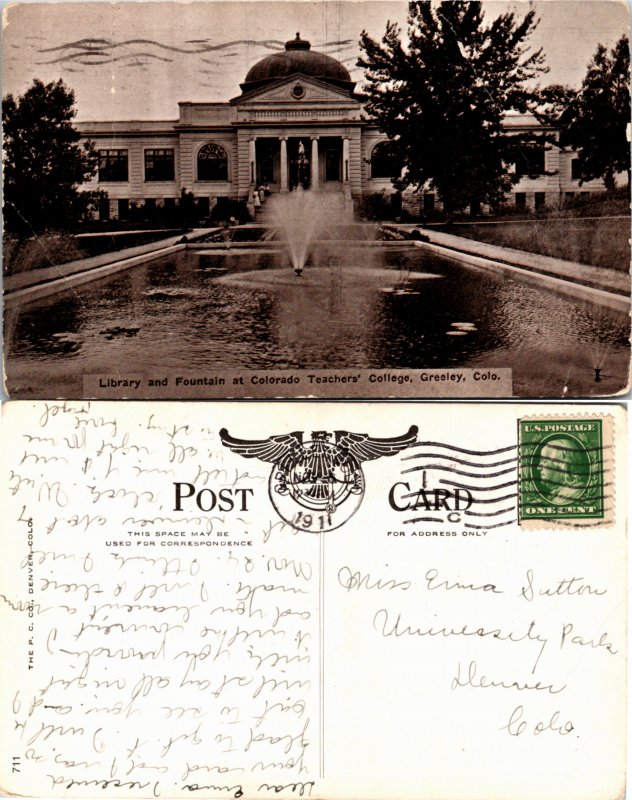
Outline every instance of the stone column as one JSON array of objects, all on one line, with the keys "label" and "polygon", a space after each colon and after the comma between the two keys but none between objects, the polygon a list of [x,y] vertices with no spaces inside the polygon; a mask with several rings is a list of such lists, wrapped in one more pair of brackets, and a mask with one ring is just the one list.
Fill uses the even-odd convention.
[{"label": "stone column", "polygon": [[310,137],[312,142],[311,149],[311,189],[315,191],[319,189],[319,161],[318,136]]},{"label": "stone column", "polygon": [[280,192],[288,192],[288,169],[287,146],[287,137],[280,137],[280,168],[281,172],[280,181]]},{"label": "stone column", "polygon": [[343,182],[347,183],[349,180],[349,137],[343,137]]},{"label": "stone column", "polygon": [[256,180],[256,138],[252,137],[249,141],[249,151],[250,173],[250,183],[254,184]]}]

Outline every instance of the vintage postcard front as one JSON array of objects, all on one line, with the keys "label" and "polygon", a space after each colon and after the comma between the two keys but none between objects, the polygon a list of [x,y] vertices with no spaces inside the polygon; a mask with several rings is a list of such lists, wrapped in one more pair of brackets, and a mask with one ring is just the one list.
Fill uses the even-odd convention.
[{"label": "vintage postcard front", "polygon": [[0,785],[7,795],[53,797],[340,798],[452,800],[594,800],[616,800],[625,789],[626,667],[626,411],[617,405],[193,404],[22,401],[4,406],[3,509],[0,609],[5,643],[0,684]]},{"label": "vintage postcard front", "polygon": [[624,394],[630,381],[629,9],[625,2],[537,0],[533,3],[372,0],[292,0],[159,2],[13,2],[3,14],[5,380],[11,399],[238,399],[599,398]]}]

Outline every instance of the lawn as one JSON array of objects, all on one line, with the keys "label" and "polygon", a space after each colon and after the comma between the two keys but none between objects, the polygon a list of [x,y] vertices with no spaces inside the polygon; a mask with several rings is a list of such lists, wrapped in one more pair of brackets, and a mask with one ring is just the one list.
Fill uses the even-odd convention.
[{"label": "lawn", "polygon": [[584,219],[570,215],[566,217],[487,223],[463,223],[454,225],[448,232],[475,240],[577,262],[623,271],[630,270],[630,217],[605,217]]},{"label": "lawn", "polygon": [[145,230],[127,231],[113,235],[107,232],[93,234],[83,237],[61,232],[46,232],[23,240],[6,232],[3,239],[3,271],[5,276],[66,263],[76,260],[143,244],[178,234],[178,229]]}]

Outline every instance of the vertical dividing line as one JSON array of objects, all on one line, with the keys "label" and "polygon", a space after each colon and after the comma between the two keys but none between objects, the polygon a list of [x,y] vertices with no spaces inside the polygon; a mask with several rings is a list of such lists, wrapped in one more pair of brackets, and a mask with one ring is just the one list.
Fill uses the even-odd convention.
[{"label": "vertical dividing line", "polygon": [[324,691],[325,639],[324,635],[325,605],[324,552],[325,532],[320,532],[319,536],[320,540],[319,545],[319,646],[320,653],[319,664],[319,697],[320,741],[319,745],[320,755],[320,778],[324,779],[324,754],[325,732],[325,702]]}]

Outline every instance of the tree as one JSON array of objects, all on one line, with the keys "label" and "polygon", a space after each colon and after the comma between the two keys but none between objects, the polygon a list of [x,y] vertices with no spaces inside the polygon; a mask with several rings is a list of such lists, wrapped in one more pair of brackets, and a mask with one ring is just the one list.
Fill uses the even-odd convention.
[{"label": "tree", "polygon": [[392,181],[398,190],[411,186],[418,190],[427,184],[437,192],[449,216],[468,205],[476,207],[481,203],[499,204],[518,177],[510,171],[520,147],[525,145],[525,134],[508,137],[503,129],[503,118],[507,111],[529,112],[537,106],[537,94],[527,83],[544,71],[542,50],[531,52],[526,42],[538,23],[533,10],[520,20],[511,13],[502,14],[487,26],[480,2],[447,0],[437,4],[428,0],[409,3],[408,28],[408,45],[403,44],[399,27],[389,22],[381,42],[375,41],[363,30],[360,43],[363,53],[357,64],[365,69],[367,109],[390,140],[395,166],[405,168],[402,177]]},{"label": "tree", "polygon": [[623,36],[609,53],[601,43],[589,65],[580,90],[560,116],[561,131],[561,143],[577,149],[582,181],[603,178],[608,191],[615,188],[615,173],[627,171],[629,186],[630,172],[630,144],[627,138],[631,115],[630,80],[630,53],[628,36]]},{"label": "tree", "polygon": [[76,114],[74,93],[60,80],[46,84],[36,79],[26,93],[16,99],[10,94],[3,98],[2,116],[4,131],[4,212],[5,225],[8,230],[21,233],[37,233],[47,228],[64,229],[80,218],[87,207],[94,199],[91,192],[78,192],[77,186],[96,174],[97,157],[92,143],[79,144],[80,135],[71,123]]}]

